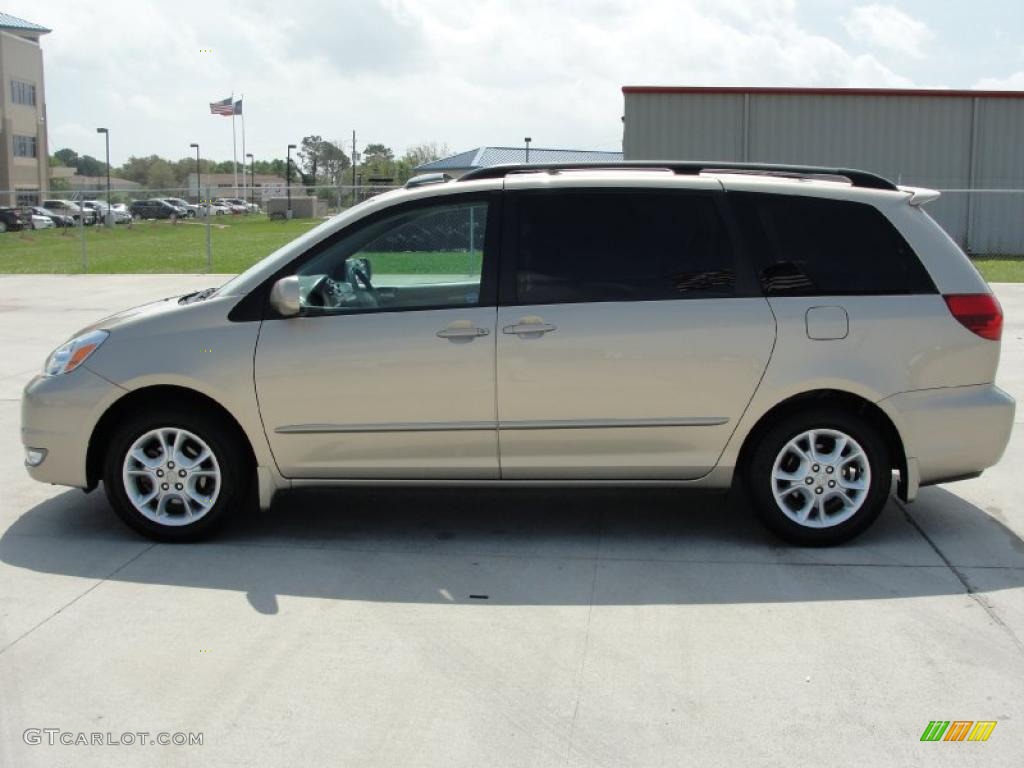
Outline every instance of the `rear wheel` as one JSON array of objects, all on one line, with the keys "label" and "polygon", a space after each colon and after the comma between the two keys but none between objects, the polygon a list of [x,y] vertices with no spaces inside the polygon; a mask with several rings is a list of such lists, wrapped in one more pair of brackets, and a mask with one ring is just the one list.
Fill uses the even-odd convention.
[{"label": "rear wheel", "polygon": [[819,408],[782,419],[762,434],[749,463],[746,480],[757,514],[770,529],[791,543],[802,545],[829,545],[842,543],[860,534],[874,522],[887,501],[891,487],[891,465],[886,446],[874,426],[841,409]]},{"label": "rear wheel", "polygon": [[247,453],[228,425],[216,417],[171,409],[143,414],[127,419],[116,429],[109,442],[104,467],[104,486],[108,498],[118,516],[133,529],[152,539],[171,542],[194,541],[207,537],[217,529],[232,510],[246,502],[251,480],[251,467]]}]

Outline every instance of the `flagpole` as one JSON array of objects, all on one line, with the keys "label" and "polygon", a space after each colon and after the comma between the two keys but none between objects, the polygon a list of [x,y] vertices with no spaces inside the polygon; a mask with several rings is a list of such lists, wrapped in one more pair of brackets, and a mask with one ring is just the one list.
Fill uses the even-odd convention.
[{"label": "flagpole", "polygon": [[242,179],[243,200],[248,200],[246,193],[247,188],[246,184],[244,163],[246,156],[245,123],[244,92],[240,99],[242,106],[241,127],[242,125],[242,152],[243,156]]},{"label": "flagpole", "polygon": [[235,123],[233,90],[231,95],[232,113],[232,123],[233,145],[233,183],[234,187],[233,194],[234,198],[238,196],[237,160],[237,141]]}]

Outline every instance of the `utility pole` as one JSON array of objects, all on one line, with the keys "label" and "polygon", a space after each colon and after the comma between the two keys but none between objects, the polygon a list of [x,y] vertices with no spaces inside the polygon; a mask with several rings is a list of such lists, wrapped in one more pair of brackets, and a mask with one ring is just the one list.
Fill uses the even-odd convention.
[{"label": "utility pole", "polygon": [[111,202],[112,201],[111,190],[110,160],[109,143],[109,130],[106,128],[97,128],[97,133],[104,134],[105,138],[106,152],[106,187],[107,207],[104,224],[108,227],[113,227],[114,223]]},{"label": "utility pole", "polygon": [[356,140],[356,131],[353,129],[352,136],[352,174],[353,196],[353,204],[358,204],[357,172],[358,158]]},{"label": "utility pole", "polygon": [[296,145],[290,143],[287,147],[286,174],[287,202],[287,207],[286,218],[290,220],[293,215],[292,211],[291,192],[291,150],[295,149]]}]

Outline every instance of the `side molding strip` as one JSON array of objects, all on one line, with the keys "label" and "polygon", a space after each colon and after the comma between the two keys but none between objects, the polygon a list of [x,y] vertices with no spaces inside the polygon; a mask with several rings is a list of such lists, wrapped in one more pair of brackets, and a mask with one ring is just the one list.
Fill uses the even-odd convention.
[{"label": "side molding strip", "polygon": [[436,422],[398,422],[351,424],[331,424],[327,423],[278,426],[274,431],[279,434],[365,433],[470,431],[517,430],[585,429],[718,426],[728,423],[730,419],[723,417],[697,417],[671,418],[556,420],[528,420],[495,422],[483,421]]}]

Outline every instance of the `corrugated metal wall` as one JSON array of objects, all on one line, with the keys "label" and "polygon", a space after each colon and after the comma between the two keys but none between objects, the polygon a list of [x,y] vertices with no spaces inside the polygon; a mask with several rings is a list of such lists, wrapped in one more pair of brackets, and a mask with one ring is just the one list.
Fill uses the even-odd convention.
[{"label": "corrugated metal wall", "polygon": [[[876,172],[901,183],[947,189],[1024,188],[1024,98],[905,95],[626,92],[624,154],[626,160],[682,159],[708,159],[847,166]],[[1024,194],[947,192],[927,209],[962,246],[975,253],[1024,253]]]}]

